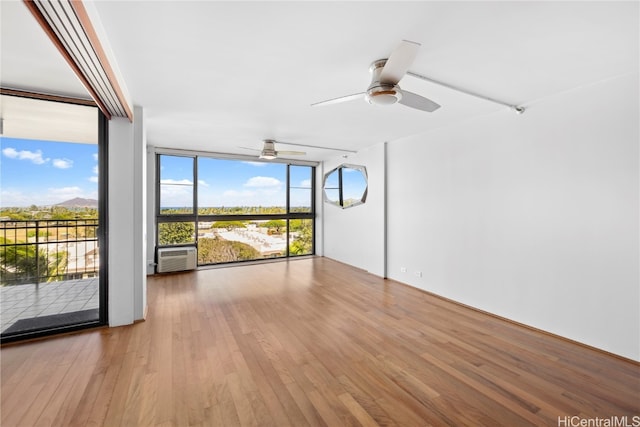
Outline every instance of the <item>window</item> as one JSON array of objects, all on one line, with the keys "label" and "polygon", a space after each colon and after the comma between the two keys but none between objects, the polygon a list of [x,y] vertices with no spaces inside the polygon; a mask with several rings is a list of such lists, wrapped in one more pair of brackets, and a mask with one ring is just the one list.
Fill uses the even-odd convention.
[{"label": "window", "polygon": [[191,221],[183,222],[185,221],[175,222],[163,222],[158,224],[158,241],[161,246],[176,245],[195,243],[195,222]]},{"label": "window", "polygon": [[313,239],[313,228],[314,224],[312,219],[291,219],[289,222],[289,231],[290,235],[289,244],[289,256],[307,255],[312,254],[314,250]]},{"label": "window", "polygon": [[106,290],[107,243],[106,200],[107,119],[92,102],[47,96],[37,94],[3,89],[1,95],[3,128],[0,137],[0,180],[3,190],[0,206],[0,341],[6,342],[106,324],[107,309]]},{"label": "window", "polygon": [[343,164],[325,174],[323,188],[325,202],[344,208],[354,207],[365,203],[368,190],[368,184],[366,168],[363,166]]},{"label": "window", "polygon": [[253,162],[203,157],[198,157],[198,214],[203,215],[244,215],[267,214],[286,214],[287,165],[279,163]]},{"label": "window", "polygon": [[198,265],[204,265],[314,254],[314,166],[305,165],[223,159],[206,156],[177,156],[159,153],[157,162],[158,168],[158,200],[157,229],[159,246],[194,245],[198,246]]},{"label": "window", "polygon": [[188,214],[193,214],[194,198],[194,159],[190,157],[170,156],[160,156],[160,213],[163,215]]},{"label": "window", "polygon": [[289,189],[290,211],[293,212],[312,212],[312,202],[313,198],[312,183],[312,168],[305,166],[296,166],[292,165],[290,168],[290,180]]}]

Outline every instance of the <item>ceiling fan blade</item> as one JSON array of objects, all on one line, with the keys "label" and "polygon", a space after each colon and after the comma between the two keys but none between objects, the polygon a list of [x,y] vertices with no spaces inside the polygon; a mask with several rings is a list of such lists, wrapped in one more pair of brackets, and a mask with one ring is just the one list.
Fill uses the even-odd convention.
[{"label": "ceiling fan blade", "polygon": [[239,146],[238,148],[254,151],[259,152],[262,150],[248,147]]},{"label": "ceiling fan blade", "polygon": [[278,150],[277,153],[279,155],[306,155],[306,152],[298,151],[284,151]]},{"label": "ceiling fan blade", "polygon": [[403,40],[397,48],[391,54],[382,70],[379,78],[381,83],[384,83],[396,85],[404,76],[414,61],[421,44],[411,41]]},{"label": "ceiling fan blade", "polygon": [[440,108],[440,105],[426,98],[411,92],[402,90],[402,97],[399,102],[399,103],[409,107],[428,112],[432,112]]},{"label": "ceiling fan blade", "polygon": [[330,105],[349,101],[357,99],[363,99],[366,93],[362,92],[360,93],[354,94],[340,97],[319,102],[310,105],[313,106]]}]

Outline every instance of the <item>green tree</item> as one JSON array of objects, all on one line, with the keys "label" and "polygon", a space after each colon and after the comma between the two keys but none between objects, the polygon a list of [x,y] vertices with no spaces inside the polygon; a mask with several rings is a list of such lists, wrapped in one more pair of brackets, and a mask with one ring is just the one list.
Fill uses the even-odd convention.
[{"label": "green tree", "polygon": [[195,232],[195,225],[191,222],[171,222],[169,223],[160,223],[158,226],[158,236],[160,245],[168,245],[188,243],[194,242]]},{"label": "green tree", "polygon": [[[47,230],[40,230],[38,233],[38,237],[41,238],[46,238],[50,235],[49,234]],[[36,236],[36,230],[34,229],[28,229],[26,234],[28,238],[32,238]]]},{"label": "green tree", "polygon": [[[289,253],[292,255],[302,255],[311,254],[313,249],[313,237],[311,220],[291,220],[290,223],[291,228],[296,227],[295,236],[289,246]],[[300,221],[300,224],[293,224],[294,221]]]},{"label": "green tree", "polygon": [[284,220],[270,220],[263,224],[262,226],[274,231],[274,232],[278,234],[282,233],[282,229],[286,228],[286,221]]},{"label": "green tree", "polygon": [[51,219],[58,220],[70,220],[75,219],[75,213],[68,209],[64,207],[58,206],[53,206],[51,209]]},{"label": "green tree", "polygon": [[39,283],[41,278],[46,278],[48,282],[62,278],[66,270],[68,262],[68,252],[54,252],[48,256],[46,251],[38,248],[37,244],[15,244],[10,240],[0,239],[0,281],[1,285],[14,284]]},{"label": "green tree", "polygon": [[233,241],[228,241],[220,239],[204,238],[200,238],[198,242],[198,264],[208,264],[228,262],[259,259],[262,258],[261,253],[250,245],[244,243]]},{"label": "green tree", "polygon": [[68,257],[69,253],[65,251],[56,252],[50,256],[48,260],[47,273],[47,282],[50,282],[64,279],[65,274],[67,270],[68,262]]},{"label": "green tree", "polygon": [[27,211],[23,209],[15,209],[11,208],[9,209],[4,209],[0,212],[0,216],[8,217],[12,220],[19,221],[23,221],[32,219],[32,215]]},{"label": "green tree", "polygon": [[246,224],[241,221],[217,221],[212,224],[212,228],[225,228],[230,231],[235,228],[246,228]]},{"label": "green tree", "polygon": [[291,232],[300,231],[304,228],[308,222],[308,220],[298,219],[291,219],[289,222],[289,229]]}]

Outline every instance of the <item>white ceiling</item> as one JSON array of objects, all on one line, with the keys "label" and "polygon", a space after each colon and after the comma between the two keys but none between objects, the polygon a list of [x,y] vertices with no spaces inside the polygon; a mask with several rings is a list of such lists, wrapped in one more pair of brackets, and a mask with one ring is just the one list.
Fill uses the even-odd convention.
[{"label": "white ceiling", "polygon": [[98,129],[96,125],[99,111],[96,107],[57,102],[53,103],[37,99],[1,95],[0,100],[0,116],[3,120],[2,135],[14,138],[47,140],[91,144],[98,144]]},{"label": "white ceiling", "polygon": [[[544,98],[621,75],[639,72],[639,2],[301,2],[255,2],[101,1],[94,4],[133,103],[145,108],[148,143],[161,147],[249,154],[238,146],[259,147],[264,137],[305,144],[356,150],[501,111],[503,107],[406,76],[399,85],[442,104],[435,113],[426,113],[398,105],[378,108],[362,101],[312,108],[311,103],[366,90],[370,79],[368,68],[371,61],[386,57],[403,38],[423,44],[411,71],[510,103],[544,109]],[[88,97],[84,89],[21,2],[1,1],[1,86],[74,96]],[[321,160],[335,156],[337,152],[308,149],[307,160]]]}]

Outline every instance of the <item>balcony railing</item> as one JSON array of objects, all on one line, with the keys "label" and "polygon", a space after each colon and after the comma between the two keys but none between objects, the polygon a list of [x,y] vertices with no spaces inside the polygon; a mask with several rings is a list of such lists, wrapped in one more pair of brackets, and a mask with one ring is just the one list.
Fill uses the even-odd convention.
[{"label": "balcony railing", "polygon": [[99,256],[97,232],[98,226],[98,219],[82,219],[80,220],[60,220],[0,221],[0,286],[14,285],[30,283],[35,284],[46,282],[93,277],[98,275],[99,265]]}]

